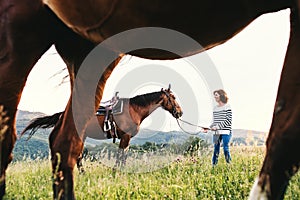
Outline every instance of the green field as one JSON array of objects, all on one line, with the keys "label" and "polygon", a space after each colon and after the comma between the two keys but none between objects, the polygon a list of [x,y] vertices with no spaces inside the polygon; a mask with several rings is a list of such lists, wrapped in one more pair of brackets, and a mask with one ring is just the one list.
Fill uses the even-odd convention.
[{"label": "green field", "polygon": [[[224,161],[223,153],[221,153],[218,166],[212,168],[211,163],[211,152],[202,153],[202,156],[192,157],[182,157],[178,160],[161,169],[152,172],[144,173],[128,173],[120,171],[114,171],[98,162],[92,162],[88,161],[84,162],[86,174],[79,174],[75,168],[75,191],[77,199],[87,200],[102,199],[180,199],[188,200],[191,199],[218,199],[247,199],[250,190],[255,178],[258,174],[264,155],[264,147],[250,147],[232,146],[231,151],[233,160],[231,164],[227,165]],[[27,199],[32,200],[52,198],[52,191],[51,170],[50,161],[44,160],[36,161],[23,161],[12,163],[7,172],[7,193],[4,199],[9,200]],[[300,176],[296,175],[292,180],[286,194],[285,199],[300,199]]]}]

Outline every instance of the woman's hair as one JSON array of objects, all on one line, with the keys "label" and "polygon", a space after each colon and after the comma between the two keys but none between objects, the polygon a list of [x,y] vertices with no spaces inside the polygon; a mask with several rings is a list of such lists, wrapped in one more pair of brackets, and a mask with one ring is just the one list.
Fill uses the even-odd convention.
[{"label": "woman's hair", "polygon": [[220,95],[220,99],[223,103],[227,103],[228,99],[227,94],[223,89],[218,89],[220,90],[215,90],[213,93],[213,94],[218,93]]}]

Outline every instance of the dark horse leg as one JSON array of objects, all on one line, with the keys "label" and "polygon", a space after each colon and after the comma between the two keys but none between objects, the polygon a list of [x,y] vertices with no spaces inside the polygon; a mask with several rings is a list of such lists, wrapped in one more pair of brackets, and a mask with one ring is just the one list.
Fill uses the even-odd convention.
[{"label": "dark horse leg", "polygon": [[[100,80],[94,93],[93,100],[94,105],[89,105],[86,100],[90,94],[85,94],[83,89],[79,95],[83,98],[73,99],[74,91],[77,91],[76,81],[80,83],[82,87],[89,87],[89,76],[82,77],[78,75],[78,71],[82,62],[88,53],[93,49],[94,45],[70,31],[66,31],[66,35],[61,37],[62,41],[56,42],[56,47],[58,52],[67,64],[70,76],[71,82],[72,93],[64,114],[52,132],[49,139],[50,143],[53,175],[54,181],[53,185],[54,197],[56,199],[75,199],[74,191],[73,172],[74,167],[80,157],[83,147],[83,140],[85,133],[86,124],[94,114],[97,106],[99,105],[104,89],[105,83],[114,68],[118,63],[121,57],[118,58],[109,65],[109,67],[103,65],[100,59],[97,63],[98,71],[93,72],[94,74],[98,74]],[[74,105],[79,113],[74,114]],[[100,79],[101,74],[105,75]]]},{"label": "dark horse leg", "polygon": [[[51,151],[53,181],[53,195],[54,199],[75,199],[73,187],[73,168],[83,148],[83,143],[78,134],[75,127],[72,112],[71,99],[66,108],[65,112],[62,116],[54,129],[53,129],[49,138],[49,142]],[[79,36],[67,28],[66,27],[61,32],[60,38],[54,43],[57,51],[66,63],[70,76],[71,88],[73,88],[74,80],[77,72],[82,62],[88,53],[93,49],[95,45]]]},{"label": "dark horse leg", "polygon": [[81,153],[78,158],[76,163],[77,167],[78,170],[80,174],[81,174],[85,173],[85,169],[84,169],[82,161],[83,157],[83,154]]},{"label": "dark horse leg", "polygon": [[[102,96],[104,90],[104,86],[106,83],[106,82],[114,69],[117,65],[121,59],[123,55],[120,55],[115,61],[106,68],[102,75],[98,84],[98,92],[100,95],[98,98],[98,101],[96,102],[100,102],[100,98],[99,97],[103,97]],[[83,151],[78,158],[76,163],[79,173],[83,173],[84,171],[84,169],[82,161],[82,156],[84,153]],[[100,121],[99,120],[99,125],[102,126],[101,124],[102,124],[104,120],[104,117],[98,117]],[[87,135],[85,134],[83,137],[83,143],[86,139]],[[98,108],[98,106],[96,106],[100,104],[95,104],[97,110]],[[101,122],[102,120],[102,123]]]},{"label": "dark horse leg", "polygon": [[15,124],[17,107],[20,100],[22,91],[25,85],[26,79],[34,65],[42,55],[52,44],[55,32],[53,24],[54,22],[52,12],[45,8],[39,0],[25,0],[16,2],[12,1],[0,1],[0,104],[4,107],[5,115],[8,119],[5,125],[9,128],[1,135],[0,148],[1,155],[0,156],[0,198],[1,200],[5,193],[5,173],[8,166],[12,159],[12,152],[16,139],[16,129]]},{"label": "dark horse leg", "polygon": [[278,94],[271,127],[267,142],[267,151],[259,177],[250,194],[250,199],[256,199],[265,198],[274,200],[283,198],[290,179],[298,170],[300,162],[299,146],[300,140],[300,78],[299,80],[300,72],[300,23],[297,11],[291,9],[291,35],[284,65],[281,77]]},{"label": "dark horse leg", "polygon": [[128,150],[131,137],[131,135],[127,133],[119,134],[122,135],[121,138],[118,151],[117,154],[116,162],[114,168],[121,167],[121,166],[125,166],[127,157],[127,154],[126,154]]},{"label": "dark horse leg", "polygon": [[[77,168],[80,174],[86,173],[85,172],[85,170],[82,162],[83,158],[87,156],[88,155],[88,151],[85,147],[85,150],[84,148],[77,160],[77,164],[76,162]],[[85,141],[84,139],[83,141]]]}]

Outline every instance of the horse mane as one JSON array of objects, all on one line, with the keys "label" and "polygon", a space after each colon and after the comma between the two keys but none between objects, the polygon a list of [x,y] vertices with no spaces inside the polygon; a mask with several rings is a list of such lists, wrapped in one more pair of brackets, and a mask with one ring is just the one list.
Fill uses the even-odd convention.
[{"label": "horse mane", "polygon": [[160,99],[162,92],[160,91],[157,92],[147,93],[146,94],[138,95],[134,97],[129,99],[129,104],[131,105],[135,105],[145,107],[149,105],[154,101],[156,101],[160,100]]}]

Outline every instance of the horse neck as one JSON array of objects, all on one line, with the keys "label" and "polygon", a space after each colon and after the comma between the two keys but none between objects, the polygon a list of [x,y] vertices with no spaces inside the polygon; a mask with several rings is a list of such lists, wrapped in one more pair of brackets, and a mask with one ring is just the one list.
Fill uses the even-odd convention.
[{"label": "horse neck", "polygon": [[150,115],[152,115],[150,114],[162,105],[160,104],[155,103],[157,104],[153,104],[146,106],[148,107],[140,107],[140,114],[141,120],[140,120],[141,122]]},{"label": "horse neck", "polygon": [[[154,111],[158,108],[161,107],[161,103],[157,103],[161,100],[161,96],[160,94],[157,98],[151,99],[151,101],[146,103],[146,105],[139,104],[132,102],[130,104],[135,112],[136,112],[140,119],[138,120],[141,122],[146,118]],[[148,100],[146,96],[144,100],[146,102]],[[140,96],[140,98],[143,98],[143,96]],[[143,99],[140,100],[143,101]]]}]

